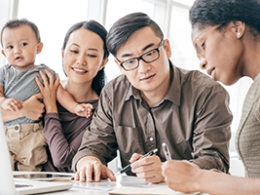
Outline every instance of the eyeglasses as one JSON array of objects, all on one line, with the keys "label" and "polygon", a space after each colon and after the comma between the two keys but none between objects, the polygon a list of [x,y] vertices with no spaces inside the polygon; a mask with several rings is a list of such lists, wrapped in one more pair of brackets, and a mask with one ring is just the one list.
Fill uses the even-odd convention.
[{"label": "eyeglasses", "polygon": [[120,65],[125,69],[123,70],[130,71],[136,69],[139,65],[139,61],[142,60],[147,63],[150,63],[156,61],[160,56],[160,49],[163,45],[163,41],[162,39],[158,47],[145,53],[139,57],[132,58],[121,62],[117,59],[120,63]]}]

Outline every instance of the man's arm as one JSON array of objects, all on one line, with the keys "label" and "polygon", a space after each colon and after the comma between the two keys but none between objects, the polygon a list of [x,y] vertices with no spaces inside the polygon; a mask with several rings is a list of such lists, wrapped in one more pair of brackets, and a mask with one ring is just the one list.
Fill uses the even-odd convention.
[{"label": "man's arm", "polygon": [[[102,92],[99,101],[96,113],[93,116],[92,121],[90,127],[86,131],[83,136],[80,148],[76,154],[73,159],[72,165],[72,169],[76,171],[81,174],[80,178],[84,181],[84,177],[89,177],[83,174],[84,170],[94,170],[94,174],[100,175],[99,174],[100,169],[92,169],[91,167],[95,167],[93,163],[89,163],[89,159],[87,157],[91,156],[91,158],[95,157],[100,162],[96,164],[100,164],[104,165],[111,160],[116,157],[116,151],[118,147],[113,127],[111,97],[108,93],[113,91],[109,86],[106,86]],[[91,171],[87,171],[88,174]]]},{"label": "man's arm", "polygon": [[245,178],[233,176],[228,175],[223,173],[219,173],[214,171],[205,170],[197,168],[186,162],[173,160],[163,163],[162,167],[162,171],[166,182],[169,187],[174,190],[183,192],[188,193],[197,192],[201,192],[216,195],[220,194],[225,195],[234,194],[238,195],[251,194],[260,194],[260,179],[250,178]]},{"label": "man's arm", "polygon": [[218,84],[213,85],[213,86],[205,88],[200,96],[197,101],[197,109],[195,115],[196,120],[194,121],[193,146],[193,158],[192,162],[196,164],[201,168],[206,169],[217,169],[228,173],[229,165],[229,151],[228,151],[230,136],[231,138],[230,125],[232,121],[232,116],[231,112],[228,107],[229,101],[229,97],[227,92]]}]

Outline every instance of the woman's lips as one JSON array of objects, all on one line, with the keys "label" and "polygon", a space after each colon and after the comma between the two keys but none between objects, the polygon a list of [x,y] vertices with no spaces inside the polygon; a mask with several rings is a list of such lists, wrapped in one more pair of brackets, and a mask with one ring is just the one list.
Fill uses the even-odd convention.
[{"label": "woman's lips", "polygon": [[83,69],[72,67],[72,68],[75,72],[84,73],[88,72],[88,71]]}]

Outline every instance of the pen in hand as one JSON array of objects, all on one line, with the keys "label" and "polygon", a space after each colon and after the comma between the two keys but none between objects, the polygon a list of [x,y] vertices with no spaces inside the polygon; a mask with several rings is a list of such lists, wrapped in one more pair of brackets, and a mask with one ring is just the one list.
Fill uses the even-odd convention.
[{"label": "pen in hand", "polygon": [[165,157],[167,161],[170,160],[172,160],[170,151],[169,150],[168,145],[166,143],[162,143],[162,147]]},{"label": "pen in hand", "polygon": [[158,149],[156,149],[158,148],[154,149],[142,156],[141,158],[134,162],[130,164],[129,164],[120,170],[116,175],[118,175],[126,172],[130,170],[131,169],[131,165],[139,160],[146,158],[146,157],[151,156],[157,153]]}]

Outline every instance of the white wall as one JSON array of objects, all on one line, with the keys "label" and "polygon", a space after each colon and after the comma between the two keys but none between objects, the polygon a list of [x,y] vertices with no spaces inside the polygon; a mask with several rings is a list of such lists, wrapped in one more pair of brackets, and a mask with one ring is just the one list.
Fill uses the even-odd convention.
[{"label": "white wall", "polygon": [[[1,30],[3,26],[6,22],[11,16],[10,14],[11,10],[12,1],[8,0],[1,0],[0,3],[0,28]],[[1,53],[0,58],[0,66],[4,65],[5,63],[5,59],[3,55]]]}]

